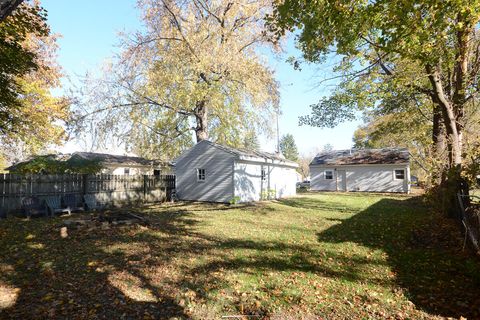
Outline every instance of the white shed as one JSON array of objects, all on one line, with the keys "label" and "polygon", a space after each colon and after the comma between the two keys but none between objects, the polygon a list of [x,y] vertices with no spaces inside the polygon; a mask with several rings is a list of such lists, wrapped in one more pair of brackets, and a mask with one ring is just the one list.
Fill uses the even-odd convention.
[{"label": "white shed", "polygon": [[285,159],[277,154],[239,149],[228,147],[204,140],[182,154],[175,162],[176,186],[177,197],[182,200],[188,200],[218,202],[248,202],[266,199],[288,197],[296,194],[296,173],[297,163]]},{"label": "white shed", "polygon": [[318,154],[312,161],[310,165],[311,183],[311,190],[322,191],[355,191],[409,193],[410,189],[409,176],[410,178],[409,153],[407,149],[393,148],[386,148],[384,149],[342,150],[326,152]]}]

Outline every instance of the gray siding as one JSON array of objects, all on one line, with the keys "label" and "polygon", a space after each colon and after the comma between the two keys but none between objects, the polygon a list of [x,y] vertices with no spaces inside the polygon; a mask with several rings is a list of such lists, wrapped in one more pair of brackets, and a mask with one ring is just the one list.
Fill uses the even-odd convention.
[{"label": "gray siding", "polygon": [[[379,165],[335,166],[311,166],[311,189],[319,191],[337,191],[337,178],[336,169],[346,170],[346,183],[347,191],[385,192],[398,192],[409,193],[409,177],[410,175],[409,166],[404,163],[399,165]],[[405,179],[401,180],[395,179],[393,171],[397,169],[401,169],[405,170]],[[334,170],[334,180],[325,180],[324,174],[325,170]]]},{"label": "gray siding", "polygon": [[[229,202],[233,197],[233,174],[234,160],[235,156],[206,143],[199,143],[186,152],[177,160],[175,168],[176,178],[176,190],[178,198],[182,200],[190,200],[220,202]],[[203,168],[206,172],[206,177],[204,182],[197,182],[197,168]]]},{"label": "gray siding", "polygon": [[[334,168],[320,167],[316,166],[312,166],[310,169],[311,182],[310,184],[311,190],[322,191],[335,191],[337,190],[336,177],[335,173]],[[326,170],[333,170],[334,172],[334,179],[332,180],[326,180],[325,178],[324,171]]]}]

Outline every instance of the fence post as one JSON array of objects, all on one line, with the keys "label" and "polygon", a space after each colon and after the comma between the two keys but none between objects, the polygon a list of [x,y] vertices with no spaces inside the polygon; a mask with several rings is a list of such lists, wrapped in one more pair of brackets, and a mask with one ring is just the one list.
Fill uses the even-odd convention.
[{"label": "fence post", "polygon": [[147,175],[143,175],[143,201],[146,202],[147,200]]},{"label": "fence post", "polygon": [[87,192],[88,188],[88,183],[87,178],[88,180],[88,174],[83,174],[82,177],[82,196],[85,196]]},{"label": "fence post", "polygon": [[0,174],[2,186],[2,192],[1,196],[2,198],[2,202],[1,207],[5,209],[6,208],[5,204],[6,200],[5,198],[6,190],[6,174]]}]

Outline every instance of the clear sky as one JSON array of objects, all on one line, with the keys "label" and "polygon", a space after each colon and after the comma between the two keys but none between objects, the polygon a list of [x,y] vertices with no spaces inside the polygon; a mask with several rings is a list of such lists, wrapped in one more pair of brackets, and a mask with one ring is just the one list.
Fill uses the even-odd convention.
[{"label": "clear sky", "polygon": [[[62,38],[58,41],[59,47],[59,61],[66,76],[63,82],[66,88],[88,72],[94,72],[117,51],[118,33],[137,30],[142,27],[138,12],[135,6],[136,0],[85,0],[81,1],[61,0],[43,0],[42,5],[48,12],[48,21],[53,32],[61,34]],[[291,65],[285,62],[288,56],[299,55],[291,39],[287,44],[285,55],[279,58],[273,55],[268,56],[271,66],[277,72],[277,78],[281,86],[281,104],[282,114],[279,121],[281,134],[292,133],[301,153],[311,153],[322,148],[325,144],[329,143],[338,149],[351,147],[353,131],[360,125],[360,121],[345,123],[333,129],[323,129],[298,125],[298,117],[309,113],[311,104],[315,103],[323,96],[329,94],[330,87],[317,85],[318,79],[323,77],[323,73],[331,71],[328,65],[320,66],[303,66],[302,71],[295,71]],[[275,139],[261,138],[262,147],[266,150],[274,150],[276,143]],[[69,142],[61,151],[65,152],[80,151],[81,147],[76,142]],[[122,150],[108,150],[115,153],[122,153]]]}]

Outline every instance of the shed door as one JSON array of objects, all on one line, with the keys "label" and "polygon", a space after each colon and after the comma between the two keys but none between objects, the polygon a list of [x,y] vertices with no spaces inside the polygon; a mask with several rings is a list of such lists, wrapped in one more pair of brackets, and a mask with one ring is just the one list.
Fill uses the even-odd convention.
[{"label": "shed door", "polygon": [[346,171],[344,170],[337,170],[337,191],[345,192],[346,191]]}]

